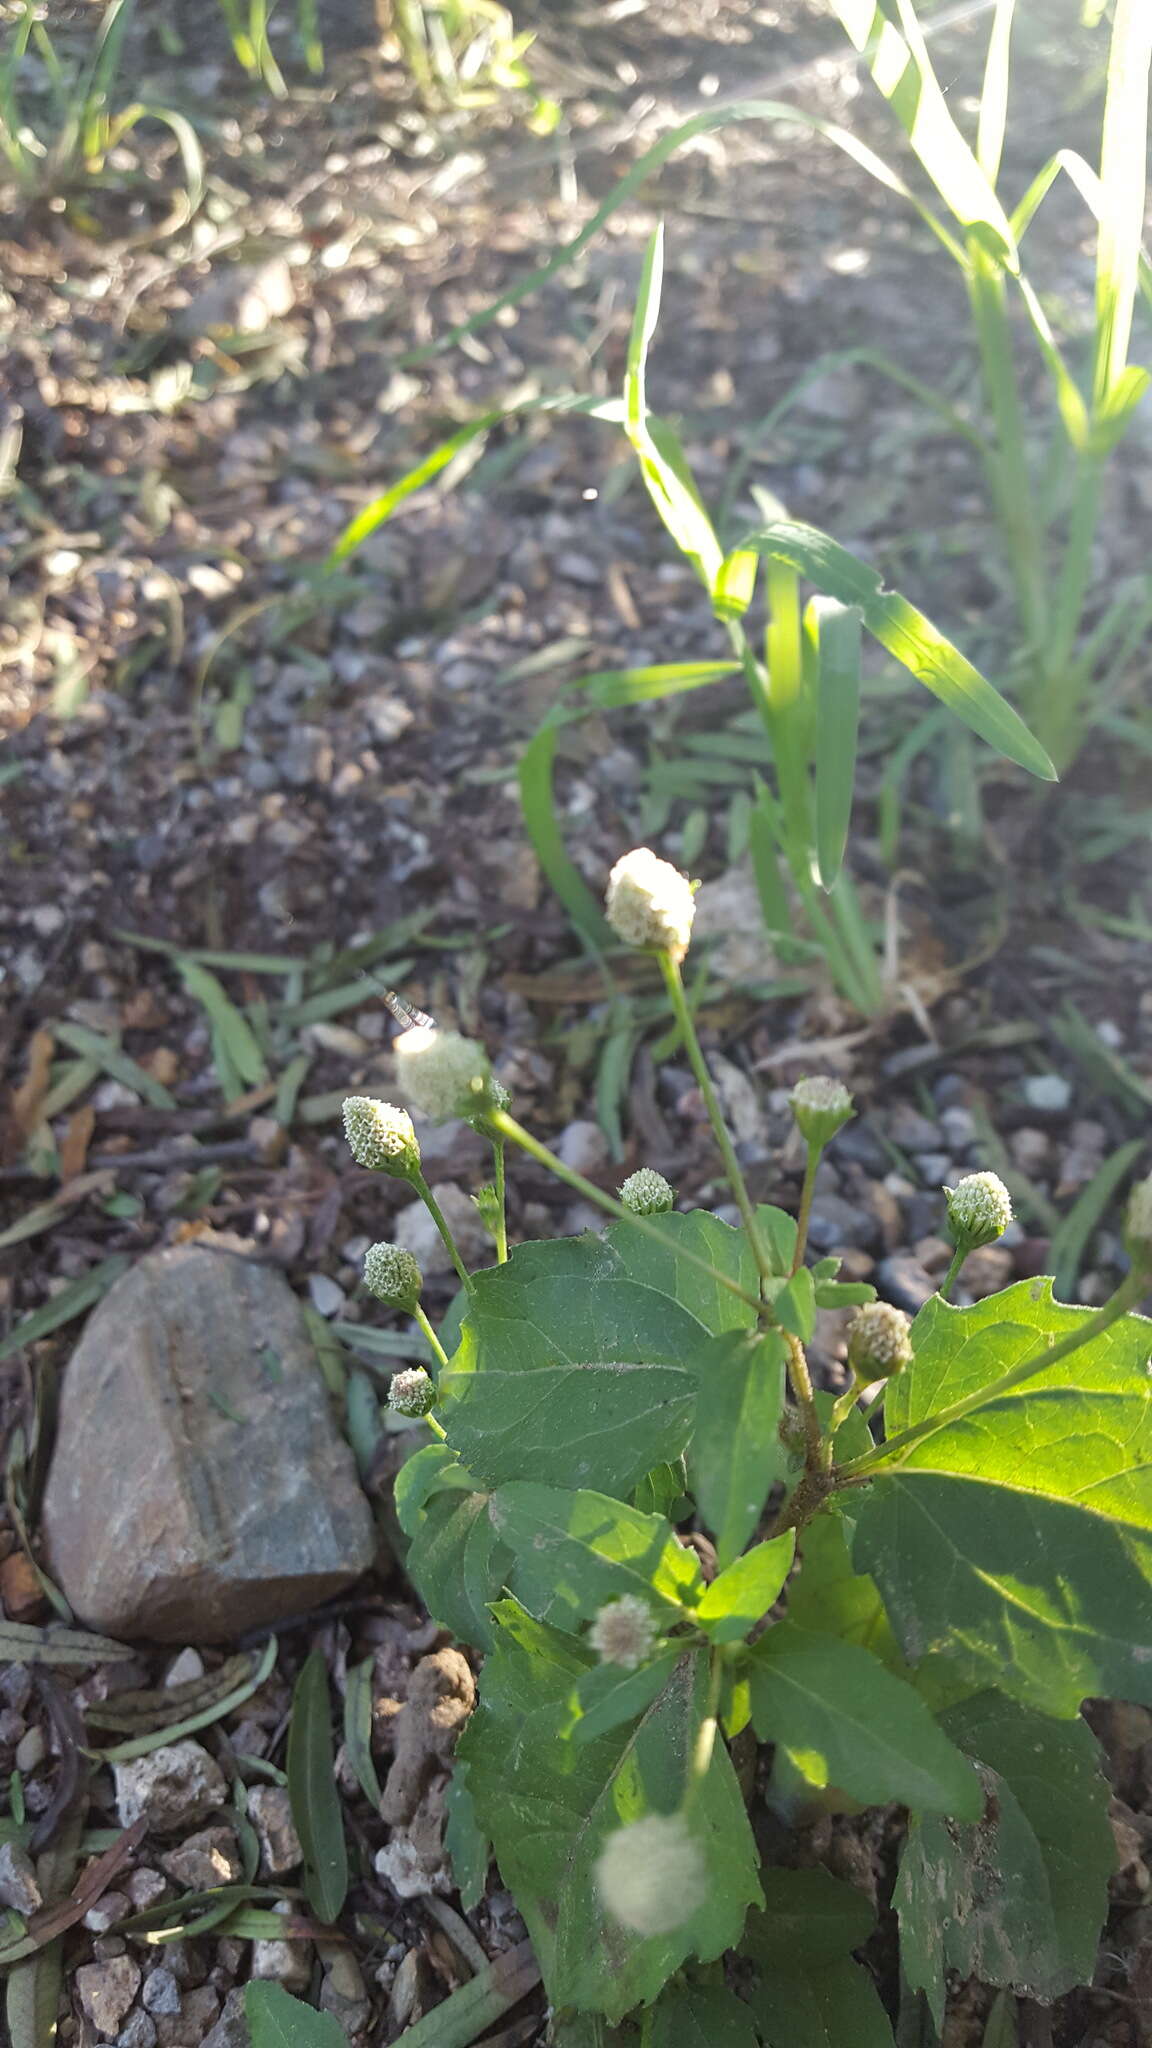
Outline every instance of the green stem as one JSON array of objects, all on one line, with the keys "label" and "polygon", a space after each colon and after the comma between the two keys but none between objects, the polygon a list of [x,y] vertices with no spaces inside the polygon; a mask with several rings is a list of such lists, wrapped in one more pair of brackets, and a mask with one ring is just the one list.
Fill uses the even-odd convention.
[{"label": "green stem", "polygon": [[421,1304],[417,1302],[414,1311],[414,1317],[433,1355],[442,1367],[448,1364],[448,1358],[438,1336]]},{"label": "green stem", "polygon": [[[505,1111],[494,1110],[489,1113],[488,1123],[575,1191],[616,1218],[627,1222],[667,1247],[668,1237],[652,1219],[637,1214],[570,1167]],[[682,1245],[676,1245],[677,1258],[705,1273],[712,1280],[760,1315],[764,1309],[764,1303],[706,1260]]]},{"label": "green stem", "polygon": [[708,1689],[704,1714],[697,1730],[689,1762],[684,1796],[681,1806],[682,1815],[687,1819],[697,1803],[709,1770],[715,1742],[725,1662],[718,1650],[713,1649],[710,1654]]},{"label": "green stem", "polygon": [[1077,749],[1083,681],[1072,658],[1092,577],[1092,550],[1099,519],[1102,459],[1095,454],[1081,455],[1049,636],[1042,652],[1046,681],[1046,722],[1042,729],[1058,768],[1065,766]]},{"label": "green stem", "polygon": [[938,1291],[943,1300],[949,1300],[951,1290],[959,1276],[968,1254],[968,1248],[962,1245],[958,1245],[955,1250],[946,1276]]},{"label": "green stem", "polygon": [[827,1441],[830,1448],[838,1430],[857,1406],[862,1390],[860,1385],[854,1381],[834,1403],[830,1413],[827,1437]]},{"label": "green stem", "polygon": [[508,1247],[506,1209],[506,1144],[502,1137],[492,1136],[494,1167],[494,1186],[496,1198],[496,1215],[495,1242],[498,1264],[506,1263],[508,1258]]},{"label": "green stem", "polygon": [[838,1468],[834,1476],[837,1486],[851,1486],[868,1480],[876,1470],[896,1459],[925,1438],[949,1426],[1062,1360],[1099,1336],[1138,1304],[1148,1290],[1151,1276],[1146,1268],[1131,1270],[1110,1300],[1075,1330],[1038,1353],[1022,1360],[994,1381],[900,1433],[876,1449]]},{"label": "green stem", "polygon": [[759,1272],[765,1281],[776,1277],[770,1256],[761,1238],[754,1209],[725,1119],[699,1041],[684,989],[679,964],[668,951],[660,951],[659,959],[670,1001],[692,1067]]},{"label": "green stem", "polygon": [[806,1248],[815,1188],[815,1180],[823,1150],[820,1144],[809,1140],[807,1152],[807,1159],[797,1219],[797,1233],[795,1250],[790,1272],[794,1275],[802,1265]]},{"label": "green stem", "polygon": [[815,1396],[805,1351],[802,1342],[790,1332],[784,1331],[788,1377],[802,1418],[806,1444],[806,1468],[810,1471],[821,1470],[825,1464],[824,1452],[825,1446],[815,1402]]},{"label": "green stem", "polygon": [[422,1173],[418,1171],[409,1176],[410,1183],[427,1208],[448,1251],[454,1267],[465,1289],[471,1294],[474,1287],[473,1278],[465,1266],[443,1213]]}]

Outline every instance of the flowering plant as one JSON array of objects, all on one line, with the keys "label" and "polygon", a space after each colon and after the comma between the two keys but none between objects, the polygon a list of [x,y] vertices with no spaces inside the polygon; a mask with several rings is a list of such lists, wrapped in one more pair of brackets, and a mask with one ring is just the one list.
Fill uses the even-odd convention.
[{"label": "flowering plant", "polygon": [[[490,1847],[535,1941],[560,2043],[634,2041],[626,2016],[642,2008],[641,2042],[784,2048],[830,2041],[932,2040],[944,2024],[949,1971],[1050,2001],[1091,1974],[1113,1851],[1094,1739],[1077,1712],[1089,1694],[1152,1703],[1152,1381],[1152,1324],[1133,1311],[1152,1281],[1151,1190],[1136,1190],[1128,1235],[1132,1269],[1110,1301],[1095,1310],[1057,1303],[1048,1280],[1024,1281],[966,1307],[947,1300],[970,1250],[1004,1232],[1012,1210],[996,1176],[977,1173],[946,1193],[956,1255],[945,1284],[912,1323],[866,1285],[841,1283],[835,1258],[806,1263],[808,1213],[822,1150],[853,1111],[847,1088],[824,1076],[800,1081],[790,1100],[807,1159],[798,1219],[749,1195],[685,1001],[679,967],[692,928],[690,883],[645,850],[614,869],[607,913],[624,939],[655,951],[718,1142],[741,1222],[674,1210],[669,1183],[647,1168],[628,1177],[618,1201],[574,1172],[519,1124],[477,1045],[445,1033],[422,1106],[427,1046],[405,1075],[416,1107],[457,1102],[493,1143],[501,1205],[506,1145],[517,1144],[611,1214],[604,1233],[508,1247],[501,1227],[494,1267],[465,1276],[464,1315],[450,1356],[417,1308],[432,1354],[429,1375],[404,1374],[396,1405],[426,1415],[435,1438],[403,1467],[395,1496],[410,1572],[434,1617],[484,1656],[479,1705],[459,1747],[449,1836],[466,1904],[480,1897]],[[896,1888],[903,2012],[890,2012],[865,1966],[853,1959],[875,1923],[869,1898],[821,1868],[777,1868],[756,1843],[746,1803],[758,1743],[768,1801],[784,1819],[889,1806],[907,1809]],[[849,1383],[838,1397],[814,1389],[807,1352],[819,1308],[855,1308],[847,1342]],[[413,1300],[413,1272],[384,1245],[368,1254],[372,1289],[394,1304]],[[369,1143],[374,1161],[422,1188],[418,1162]],[[396,1111],[358,1106],[349,1131],[395,1128]]]}]

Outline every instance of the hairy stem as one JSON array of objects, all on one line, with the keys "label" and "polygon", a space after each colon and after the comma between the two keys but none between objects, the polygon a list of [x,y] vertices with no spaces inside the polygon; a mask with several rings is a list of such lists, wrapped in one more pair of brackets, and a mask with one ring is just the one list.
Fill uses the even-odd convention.
[{"label": "hairy stem", "polygon": [[493,1136],[492,1141],[494,1168],[494,1185],[496,1197],[496,1218],[495,1241],[498,1264],[507,1263],[508,1251],[506,1208],[506,1140],[502,1137]]},{"label": "hairy stem", "polygon": [[417,1302],[414,1311],[414,1317],[433,1355],[442,1367],[448,1363],[447,1355],[438,1336],[421,1304]]},{"label": "hairy stem", "polygon": [[797,1218],[797,1233],[795,1250],[790,1273],[795,1274],[803,1263],[806,1248],[815,1188],[815,1180],[823,1149],[819,1143],[808,1141],[807,1158],[799,1208]]},{"label": "hairy stem", "polygon": [[445,1217],[422,1173],[416,1172],[409,1176],[410,1183],[427,1208],[448,1251],[455,1269],[465,1289],[471,1294],[474,1287],[473,1278],[465,1266]]},{"label": "hairy stem", "polygon": [[951,1290],[959,1276],[967,1256],[967,1248],[960,1244],[955,1250],[947,1273],[938,1291],[943,1300],[949,1300]]}]

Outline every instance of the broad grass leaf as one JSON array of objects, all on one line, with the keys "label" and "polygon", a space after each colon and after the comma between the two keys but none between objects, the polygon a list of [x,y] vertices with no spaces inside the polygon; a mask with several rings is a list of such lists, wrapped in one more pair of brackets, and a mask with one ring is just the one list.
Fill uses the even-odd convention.
[{"label": "broad grass leaf", "polygon": [[584,677],[576,687],[588,695],[601,709],[611,709],[691,691],[741,672],[741,664],[736,660],[654,665],[626,670],[603,671]]},{"label": "broad grass leaf", "polygon": [[303,1851],[303,1885],[311,1910],[325,1923],[335,1922],[343,1905],[348,1886],[348,1867],[341,1807],[336,1786],[327,1671],[322,1655],[314,1649],[303,1663],[294,1691],[287,1747],[286,1771],[293,1818]]},{"label": "broad grass leaf", "polygon": [[545,876],[579,932],[586,938],[594,953],[601,954],[615,946],[615,936],[598,903],[566,850],[553,784],[557,732],[570,714],[554,714],[537,731],[524,749],[517,770],[524,823]]},{"label": "broad grass leaf", "polygon": [[[875,1474],[855,1511],[854,1564],[875,1578],[904,1654],[912,1664],[935,1652],[978,1686],[994,1686],[1042,1712],[1071,1718],[1085,1696],[1119,1697],[1152,1704],[1152,1666],[1148,1622],[1152,1598],[1152,1323],[1130,1314],[1060,1362],[998,1396],[980,1401],[980,1392],[1009,1368],[1077,1329],[1092,1312],[1055,1303],[1049,1282],[1023,1282],[966,1310],[931,1301],[913,1326],[914,1365],[890,1387],[889,1437],[940,1414],[940,1424]],[[972,1412],[948,1421],[948,1406],[973,1398]]]},{"label": "broad grass leaf", "polygon": [[281,1985],[253,1980],[245,1988],[244,2009],[251,2037],[251,2048],[347,2048],[347,2036],[333,2014],[311,2008],[292,1996]]},{"label": "broad grass leaf", "polygon": [[576,1640],[540,1626],[509,1603],[500,1603],[497,1645],[486,1665],[481,1701],[459,1744],[480,1822],[490,1829],[500,1870],[530,1928],[551,2003],[603,2011],[613,2023],[639,2003],[654,1999],[672,1973],[691,1955],[710,1961],[738,1942],[747,1906],[759,1900],[755,1848],[727,1750],[717,1744],[693,1814],[710,1875],[706,1900],[682,1926],[667,1935],[640,1937],[605,1917],[595,1885],[595,1865],[608,1833],[651,1811],[666,1811],[678,1801],[687,1756],[704,1707],[707,1684],[706,1658],[690,1651],[679,1661],[664,1690],[636,1725],[616,1727],[590,1743],[576,1745],[563,1734],[573,1678],[590,1664]]},{"label": "broad grass leaf", "polygon": [[703,1589],[697,1554],[679,1543],[668,1521],[603,1494],[586,1490],[570,1491],[529,1482],[510,1482],[496,1490],[490,1501],[491,1525],[513,1554],[512,1581],[514,1591],[528,1611],[543,1618],[590,1619],[603,1604],[627,1594],[643,1599],[658,1620],[670,1627],[683,1620]]},{"label": "broad grass leaf", "polygon": [[373,1719],[373,1696],[375,1688],[375,1659],[367,1656],[360,1663],[348,1666],[345,1685],[344,1724],[345,1754],[370,1805],[378,1814],[382,1795],[371,1746]]},{"label": "broad grass leaf", "polygon": [[603,1492],[626,1497],[653,1466],[679,1457],[690,1431],[697,1387],[689,1363],[711,1335],[706,1301],[696,1313],[629,1270],[628,1259],[610,1243],[590,1236],[516,1247],[507,1264],[479,1273],[459,1348],[439,1380],[445,1399],[441,1414],[452,1446],[481,1486],[524,1478],[572,1488],[592,1482]]},{"label": "broad grass leaf", "polygon": [[790,564],[821,591],[844,605],[860,607],[865,628],[932,693],[999,753],[1043,779],[1055,780],[1055,771],[1047,754],[1016,712],[938,629],[900,594],[884,591],[880,575],[817,529],[795,522],[778,520],[746,536],[740,545]]},{"label": "broad grass leaf", "polygon": [[658,2001],[652,2015],[650,2038],[651,2048],[758,2048],[758,2037],[749,2007],[725,1986],[682,1983],[668,1989]]},{"label": "broad grass leaf", "polygon": [[727,1566],[707,1588],[697,1608],[699,1622],[711,1641],[720,1644],[742,1640],[759,1619],[765,1616],[781,1592],[791,1568],[795,1550],[795,1531],[788,1531],[778,1537],[760,1543]]},{"label": "broad grass leaf", "polygon": [[723,564],[723,552],[687,466],[681,446],[667,423],[650,419],[645,389],[647,353],[658,321],[663,273],[663,228],[657,227],[650,239],[643,263],[632,325],[624,385],[625,431],[636,453],[650,498],[678,548],[695,566],[709,592],[715,588]]},{"label": "broad grass leaf", "polygon": [[815,799],[817,851],[820,880],[825,889],[831,888],[842,868],[853,803],[860,704],[862,613],[858,606],[841,604],[836,598],[818,597],[806,609],[817,639],[817,734],[815,754]]},{"label": "broad grass leaf", "polygon": [[1115,1855],[1108,1810],[1108,1788],[1100,1774],[1098,1747],[1084,1722],[1053,1723],[996,1693],[986,1692],[949,1710],[942,1720],[953,1737],[979,1763],[987,1801],[984,1817],[975,1826],[944,1825],[932,1818],[914,1822],[903,1857],[894,1902],[899,1912],[904,1973],[913,1987],[924,1991],[939,2027],[943,2021],[945,1968],[1048,2004],[1091,1976],[1108,1903],[1108,1881]]},{"label": "broad grass leaf", "polygon": [[766,1631],[748,1656],[753,1722],[760,1740],[782,1742],[814,1783],[836,1787],[865,1804],[905,1803],[915,1809],[976,1819],[983,1807],[979,1784],[971,1765],[945,1736],[918,1695],[866,1651],[837,1637],[823,1636],[787,1620]]},{"label": "broad grass leaf", "polygon": [[721,1570],[736,1560],[756,1527],[773,1487],[786,1476],[787,1454],[778,1434],[784,1399],[784,1346],[779,1334],[731,1331],[700,1348],[693,1360],[699,1395],[696,1423],[688,1453],[689,1474],[702,1517],[715,1538]]},{"label": "broad grass leaf", "polygon": [[872,1932],[876,1916],[864,1896],[821,1869],[802,1871],[770,1869],[763,1872],[764,1910],[750,1914],[740,1952],[756,1965],[758,1976],[747,1995],[764,2048],[849,2048],[893,2048],[892,2031],[870,1974],[851,1959],[851,1951],[862,1946]]}]

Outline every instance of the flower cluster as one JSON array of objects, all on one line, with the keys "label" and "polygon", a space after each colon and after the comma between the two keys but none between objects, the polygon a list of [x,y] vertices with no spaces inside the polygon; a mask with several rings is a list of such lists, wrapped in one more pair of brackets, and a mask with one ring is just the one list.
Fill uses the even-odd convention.
[{"label": "flower cluster", "polygon": [[455,1117],[473,1120],[494,1108],[508,1108],[509,1093],[494,1079],[486,1052],[479,1042],[452,1031],[424,1025],[409,1028],[394,1043],[397,1082],[401,1092],[424,1114],[436,1122]]},{"label": "flower cluster", "polygon": [[406,1179],[420,1173],[421,1155],[411,1118],[406,1111],[369,1096],[355,1096],[344,1099],[343,1116],[346,1139],[356,1162],[363,1167]]},{"label": "flower cluster", "polygon": [[966,1254],[1000,1238],[1013,1220],[1011,1197],[1003,1182],[995,1173],[985,1171],[963,1177],[954,1188],[945,1188],[949,1224],[955,1245]]},{"label": "flower cluster", "polygon": [[667,952],[676,961],[682,960],[688,949],[695,912],[693,885],[681,872],[646,848],[639,848],[622,857],[610,872],[605,909],[610,926],[627,945]]},{"label": "flower cluster", "polygon": [[421,1368],[402,1370],[394,1375],[389,1387],[388,1404],[394,1411],[408,1417],[423,1417],[431,1411],[436,1402],[436,1387],[429,1374]]},{"label": "flower cluster", "polygon": [[649,1657],[657,1637],[656,1625],[649,1605],[639,1596],[624,1595],[608,1603],[599,1610],[589,1633],[589,1641],[603,1662],[609,1662],[634,1671]]},{"label": "flower cluster", "polygon": [[843,1083],[831,1077],[816,1076],[800,1079],[791,1090],[789,1102],[798,1129],[809,1145],[823,1148],[854,1113],[853,1097]]},{"label": "flower cluster", "polygon": [[619,1197],[624,1206],[637,1215],[651,1215],[671,1211],[675,1201],[675,1192],[664,1176],[650,1168],[641,1168],[630,1174],[619,1190]]},{"label": "flower cluster", "polygon": [[411,1312],[415,1307],[422,1289],[422,1275],[417,1261],[408,1250],[387,1241],[372,1244],[365,1253],[362,1268],[364,1285],[374,1297],[389,1306]]},{"label": "flower cluster", "polygon": [[606,1909],[623,1925],[646,1937],[670,1932],[692,1916],[703,1902],[707,1891],[707,1871],[701,1847],[682,1814],[653,1815],[634,1822],[608,1836],[596,1865],[597,1886]]},{"label": "flower cluster", "polygon": [[912,1362],[913,1352],[910,1337],[910,1318],[898,1308],[886,1302],[874,1302],[860,1308],[849,1327],[847,1346],[847,1362],[857,1381],[865,1384],[897,1374]]}]

